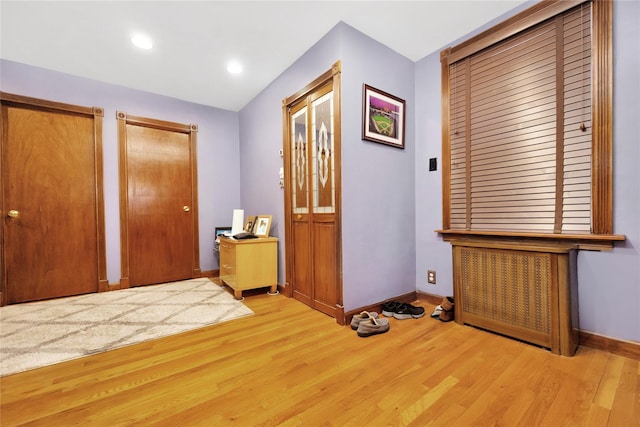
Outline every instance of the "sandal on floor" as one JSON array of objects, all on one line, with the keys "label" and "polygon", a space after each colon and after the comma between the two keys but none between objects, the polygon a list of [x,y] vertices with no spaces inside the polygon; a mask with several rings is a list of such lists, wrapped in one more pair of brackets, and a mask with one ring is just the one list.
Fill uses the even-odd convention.
[{"label": "sandal on floor", "polygon": [[366,320],[370,318],[377,318],[378,316],[379,315],[375,312],[371,312],[363,311],[362,312],[353,316],[351,322],[351,329],[356,330],[357,330],[360,323],[364,320]]},{"label": "sandal on floor", "polygon": [[366,337],[387,332],[390,329],[389,320],[384,318],[371,318],[361,321],[357,329],[358,336],[362,337]]}]

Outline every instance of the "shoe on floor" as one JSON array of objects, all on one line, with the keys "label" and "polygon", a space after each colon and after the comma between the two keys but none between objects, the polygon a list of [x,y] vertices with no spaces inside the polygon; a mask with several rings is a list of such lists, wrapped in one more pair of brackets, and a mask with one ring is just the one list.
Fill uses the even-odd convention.
[{"label": "shoe on floor", "polygon": [[390,328],[388,319],[382,318],[377,318],[369,317],[371,318],[361,321],[357,329],[357,335],[361,337],[366,337],[387,332]]},{"label": "shoe on floor", "polygon": [[425,314],[425,309],[422,307],[413,306],[413,305],[405,303],[406,304],[400,304],[393,313],[393,317],[400,320],[414,318],[422,318]]},{"label": "shoe on floor", "polygon": [[442,311],[439,315],[438,319],[442,321],[443,322],[448,322],[454,320],[454,311],[452,310],[448,311]]},{"label": "shoe on floor", "polygon": [[438,318],[440,314],[443,310],[442,306],[441,305],[437,305],[434,310],[431,314],[430,317],[434,318]]},{"label": "shoe on floor", "polygon": [[438,319],[444,322],[448,322],[454,320],[454,301],[452,297],[445,297],[441,303],[442,311],[439,315]]},{"label": "shoe on floor", "polygon": [[375,312],[370,312],[364,311],[360,313],[353,316],[351,322],[351,327],[353,330],[357,330],[359,325],[361,321],[366,320],[370,318],[377,318],[378,314]]},{"label": "shoe on floor", "polygon": [[454,301],[452,297],[445,297],[441,303],[441,306],[444,311],[449,311],[453,310],[454,305]]},{"label": "shoe on floor", "polygon": [[385,303],[382,306],[382,314],[387,317],[392,317],[397,308],[403,304],[397,301],[390,301]]}]

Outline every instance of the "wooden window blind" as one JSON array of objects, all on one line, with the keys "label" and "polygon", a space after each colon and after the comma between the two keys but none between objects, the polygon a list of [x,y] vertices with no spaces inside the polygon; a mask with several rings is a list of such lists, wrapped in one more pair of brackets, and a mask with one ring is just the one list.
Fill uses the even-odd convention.
[{"label": "wooden window blind", "polygon": [[[543,2],[528,15],[529,25],[515,19],[502,25],[483,40],[476,38],[466,45],[443,52],[443,159],[448,165],[444,179],[444,228],[450,230],[479,230],[503,232],[570,234],[611,233],[611,206],[593,208],[594,189],[605,183],[604,193],[611,190],[610,170],[602,170],[594,161],[594,126],[592,122],[593,80],[600,84],[607,83],[594,80],[594,62],[602,69],[601,58],[592,59],[593,53],[602,51],[593,47],[593,2]],[[604,142],[596,141],[596,159],[600,151],[611,158],[610,131]],[[594,232],[593,215],[605,224]]]}]

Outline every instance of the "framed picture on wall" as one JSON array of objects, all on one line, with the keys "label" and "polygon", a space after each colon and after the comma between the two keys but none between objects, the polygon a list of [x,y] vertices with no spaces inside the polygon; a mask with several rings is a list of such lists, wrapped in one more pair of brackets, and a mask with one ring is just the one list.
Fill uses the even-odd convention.
[{"label": "framed picture on wall", "polygon": [[363,86],[363,118],[362,139],[404,149],[405,111],[405,101],[399,98],[365,84]]},{"label": "framed picture on wall", "polygon": [[253,233],[259,237],[268,237],[269,235],[271,225],[272,217],[271,215],[261,215],[257,217]]}]

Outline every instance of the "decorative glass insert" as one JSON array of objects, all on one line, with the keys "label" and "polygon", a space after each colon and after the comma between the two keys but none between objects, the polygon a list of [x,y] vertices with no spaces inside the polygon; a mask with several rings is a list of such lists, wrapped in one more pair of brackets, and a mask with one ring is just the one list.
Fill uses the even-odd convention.
[{"label": "decorative glass insert", "polygon": [[292,201],[293,213],[299,214],[308,213],[307,169],[307,107],[304,107],[292,115],[291,153]]},{"label": "decorative glass insert", "polygon": [[335,213],[335,184],[334,139],[333,102],[333,92],[330,92],[320,98],[312,102],[312,121],[311,125],[312,133],[312,175],[313,209],[314,213]]}]

